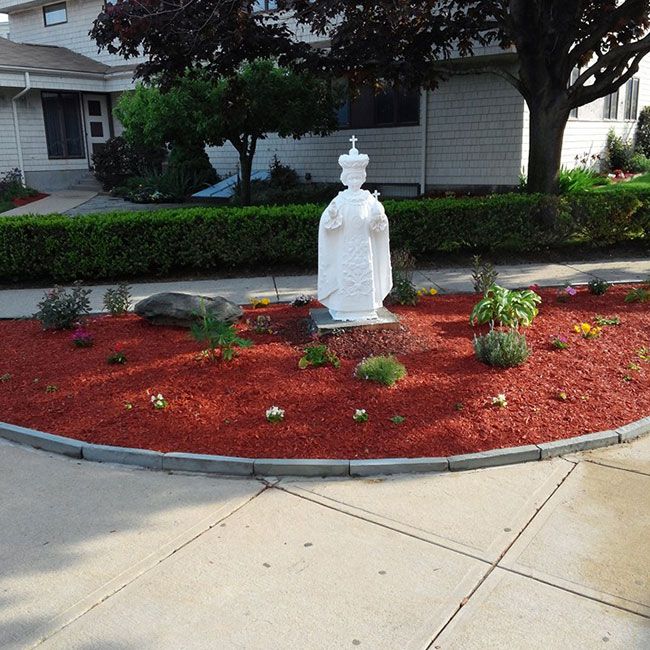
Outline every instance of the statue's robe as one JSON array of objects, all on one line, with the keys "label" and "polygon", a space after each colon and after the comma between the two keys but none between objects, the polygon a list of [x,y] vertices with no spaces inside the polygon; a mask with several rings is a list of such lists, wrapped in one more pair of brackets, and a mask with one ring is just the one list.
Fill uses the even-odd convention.
[{"label": "statue's robe", "polygon": [[318,300],[328,308],[336,320],[372,318],[376,318],[376,310],[383,306],[383,301],[392,288],[392,273],[391,269],[388,220],[382,204],[366,190],[353,191],[345,189],[329,205],[321,217],[319,231],[319,255]]}]

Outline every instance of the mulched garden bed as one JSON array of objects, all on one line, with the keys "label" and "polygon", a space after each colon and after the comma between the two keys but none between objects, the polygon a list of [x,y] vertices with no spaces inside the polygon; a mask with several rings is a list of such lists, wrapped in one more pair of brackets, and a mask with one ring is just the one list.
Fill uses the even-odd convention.
[{"label": "mulched garden bed", "polygon": [[22,207],[32,203],[48,197],[49,194],[42,193],[38,193],[27,197],[17,198],[12,199],[12,204],[16,207]]},{"label": "mulched garden bed", "polygon": [[[559,439],[616,427],[649,414],[650,364],[638,351],[650,347],[650,303],[624,303],[628,288],[617,286],[599,298],[582,289],[568,303],[557,302],[557,290],[540,290],[544,301],[539,316],[526,333],[534,354],[523,367],[504,370],[487,367],[475,359],[468,316],[477,299],[476,295],[442,295],[424,298],[417,307],[393,307],[403,321],[403,331],[360,332],[327,339],[332,349],[341,356],[341,368],[297,369],[303,346],[311,341],[306,325],[308,309],[281,305],[247,311],[247,317],[269,315],[276,334],[254,334],[242,323],[240,335],[255,340],[255,347],[243,349],[232,363],[215,363],[197,358],[201,348],[184,330],[152,326],[134,316],[89,318],[86,326],[96,339],[93,348],[74,349],[68,332],[44,332],[37,321],[0,321],[0,420],[97,443],[154,449],[255,457],[353,458],[443,456]],[[408,370],[408,377],[391,389],[357,379],[352,374],[363,355],[395,353]],[[575,323],[593,322],[596,314],[621,317],[621,325],[604,327],[601,337],[587,341],[572,331]],[[279,423],[267,423],[264,411],[274,404],[286,410],[286,419]],[[118,343],[129,360],[125,365],[107,365],[106,358]],[[549,341],[554,334],[568,337],[570,347],[562,352],[552,348]],[[149,395],[162,393],[170,405],[164,410],[153,409]],[[367,409],[370,421],[356,424],[351,417],[357,408]],[[509,405],[502,409],[491,405],[491,397],[504,392]],[[406,419],[399,425],[390,421],[396,414]]]}]

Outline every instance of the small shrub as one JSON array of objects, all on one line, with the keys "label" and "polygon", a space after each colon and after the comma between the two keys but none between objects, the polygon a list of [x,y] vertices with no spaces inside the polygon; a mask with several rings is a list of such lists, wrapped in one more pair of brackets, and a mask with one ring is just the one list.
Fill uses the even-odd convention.
[{"label": "small shrub", "polygon": [[375,356],[364,360],[356,366],[355,374],[358,378],[376,382],[386,386],[392,386],[407,375],[406,368],[392,356]]},{"label": "small shrub", "polygon": [[239,337],[235,326],[219,321],[202,305],[201,311],[197,314],[198,320],[191,325],[191,336],[196,340],[207,344],[208,348],[204,353],[210,360],[215,361],[220,358],[226,361],[232,360],[236,355],[235,347],[251,347],[254,342]]},{"label": "small shrub", "polygon": [[616,316],[617,315],[611,316],[607,316],[597,315],[594,317],[594,321],[599,327],[610,326],[620,326],[621,322],[620,317]]},{"label": "small shrub", "polygon": [[596,295],[604,295],[609,289],[611,285],[604,280],[597,278],[593,278],[588,284],[588,289],[591,294]]},{"label": "small shrub", "polygon": [[475,305],[470,316],[471,325],[490,323],[491,328],[497,325],[513,328],[521,326],[529,326],[537,315],[539,310],[536,305],[541,304],[541,297],[530,289],[515,291],[510,290],[495,284],[488,289],[484,298]]},{"label": "small shrub", "polygon": [[607,148],[607,161],[610,171],[619,170],[626,172],[631,170],[632,160],[634,153],[634,147],[630,142],[617,135],[613,129],[608,132],[606,150]]},{"label": "small shrub", "polygon": [[280,162],[280,161],[275,154],[269,168],[270,174],[270,186],[284,190],[295,188],[299,183],[299,176],[295,169]]},{"label": "small shrub", "polygon": [[76,325],[82,317],[90,313],[90,302],[89,297],[91,290],[85,289],[77,283],[69,290],[56,286],[46,293],[45,297],[38,303],[39,311],[34,315],[41,323],[44,329],[69,329]]},{"label": "small shrub", "polygon": [[474,338],[474,351],[479,361],[491,366],[507,368],[521,365],[529,358],[530,352],[525,335],[514,330],[503,331],[492,330],[486,334]]},{"label": "small shrub", "polygon": [[650,106],[646,106],[641,110],[638,118],[635,139],[635,147],[638,152],[649,158],[650,158]]},{"label": "small shrub", "polygon": [[313,345],[305,348],[304,351],[304,356],[299,360],[298,367],[301,369],[305,369],[311,366],[315,367],[319,367],[330,364],[335,368],[340,368],[340,361],[336,354],[329,350],[326,345]]},{"label": "small shrub", "polygon": [[158,172],[166,155],[166,149],[159,147],[142,147],[134,145],[121,136],[108,139],[103,147],[92,156],[94,174],[105,190],[110,190],[118,186],[123,186],[130,178]]},{"label": "small shrub", "polygon": [[111,288],[107,289],[104,295],[103,302],[105,309],[113,316],[121,316],[127,313],[131,305],[131,287],[125,283],[119,283],[116,288]]},{"label": "small shrub", "polygon": [[474,291],[477,293],[485,294],[492,285],[495,284],[498,274],[492,263],[483,261],[480,255],[475,255],[473,258],[473,265],[472,276]]},{"label": "small shrub", "polygon": [[419,300],[419,294],[412,280],[415,267],[415,259],[408,249],[403,249],[391,253],[393,285],[389,298],[393,302],[403,305],[416,305]]},{"label": "small shrub", "polygon": [[650,159],[646,157],[643,153],[635,152],[631,158],[629,171],[636,174],[641,173],[645,173],[650,172]]}]

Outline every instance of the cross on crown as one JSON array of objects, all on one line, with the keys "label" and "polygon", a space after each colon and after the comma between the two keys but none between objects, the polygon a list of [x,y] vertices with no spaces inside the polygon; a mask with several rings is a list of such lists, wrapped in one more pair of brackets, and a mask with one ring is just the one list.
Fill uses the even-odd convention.
[{"label": "cross on crown", "polygon": [[358,140],[358,138],[354,135],[348,140],[352,143],[352,147],[351,152],[358,152],[357,147],[356,149],[356,144]]},{"label": "cross on crown", "polygon": [[381,193],[376,189],[372,194],[376,200],[379,200],[379,198],[381,195]]}]

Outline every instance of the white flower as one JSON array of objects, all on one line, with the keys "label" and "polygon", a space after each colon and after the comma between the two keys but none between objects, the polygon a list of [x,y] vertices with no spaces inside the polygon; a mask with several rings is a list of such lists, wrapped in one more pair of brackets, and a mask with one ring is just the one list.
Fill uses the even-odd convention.
[{"label": "white flower", "polygon": [[501,393],[496,396],[491,398],[492,405],[498,406],[503,408],[508,406],[507,405],[507,401],[505,393]]},{"label": "white flower", "polygon": [[285,411],[277,406],[272,406],[266,410],[266,417],[268,421],[272,422],[281,421],[284,419]]}]

